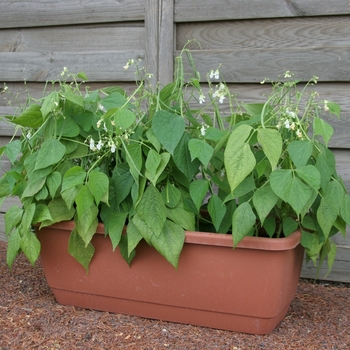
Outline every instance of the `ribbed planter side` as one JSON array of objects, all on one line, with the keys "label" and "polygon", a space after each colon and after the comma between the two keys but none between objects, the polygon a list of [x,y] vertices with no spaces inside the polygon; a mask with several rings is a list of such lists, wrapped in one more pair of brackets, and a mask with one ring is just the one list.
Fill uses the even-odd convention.
[{"label": "ribbed planter side", "polygon": [[266,334],[275,329],[285,316],[296,291],[303,258],[303,249],[300,244],[301,233],[297,231],[287,238],[274,239],[266,238],[246,237],[233,251],[232,236],[197,232],[186,232],[186,239],[177,270],[171,265],[153,248],[142,242],[137,248],[137,253],[130,268],[121,256],[118,249],[113,253],[110,240],[103,235],[103,225],[99,225],[97,232],[92,241],[96,250],[87,275],[84,269],[68,252],[68,239],[73,226],[73,222],[63,222],[42,229],[36,233],[42,245],[41,261],[48,283],[57,301],[61,304],[163,320],[256,334]]}]

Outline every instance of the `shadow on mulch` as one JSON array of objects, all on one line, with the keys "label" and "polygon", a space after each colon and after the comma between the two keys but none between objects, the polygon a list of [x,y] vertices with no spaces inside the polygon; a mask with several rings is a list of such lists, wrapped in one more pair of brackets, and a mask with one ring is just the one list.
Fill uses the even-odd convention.
[{"label": "shadow on mulch", "polygon": [[0,268],[1,282],[0,305],[0,350],[35,349],[97,349],[187,349],[242,349],[315,349],[350,349],[350,285],[335,283],[317,283],[307,280],[300,280],[297,292],[286,317],[276,330],[268,335],[252,335],[146,319],[136,317],[63,306],[56,303],[52,294],[46,283],[44,275],[39,263],[34,267],[22,256],[17,259],[11,271],[6,266],[6,243],[0,241]]}]

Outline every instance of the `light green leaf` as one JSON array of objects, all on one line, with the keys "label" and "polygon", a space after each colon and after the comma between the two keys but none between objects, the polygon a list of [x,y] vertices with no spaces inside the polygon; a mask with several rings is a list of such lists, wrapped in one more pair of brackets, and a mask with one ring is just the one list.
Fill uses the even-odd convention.
[{"label": "light green leaf", "polygon": [[44,120],[46,119],[50,112],[56,109],[59,103],[59,96],[58,92],[54,91],[52,92],[44,98],[42,105],[40,109]]},{"label": "light green leaf", "polygon": [[206,180],[197,180],[192,182],[191,181],[189,189],[190,195],[197,209],[197,211],[199,211],[204,199],[208,192],[209,186],[209,182]]},{"label": "light green leaf", "polygon": [[41,126],[43,123],[43,117],[41,111],[41,107],[40,105],[32,104],[20,115],[17,117],[5,117],[13,123],[19,125],[26,127],[36,128]]},{"label": "light green leaf", "polygon": [[16,140],[11,142],[10,142],[6,145],[5,149],[5,153],[11,162],[13,165],[15,161],[20,154],[22,145],[22,143],[20,140]]},{"label": "light green leaf", "polygon": [[51,165],[58,163],[63,157],[65,153],[66,149],[64,145],[56,139],[53,139],[55,138],[44,141],[38,153],[35,164],[35,170],[45,168]]},{"label": "light green leaf", "polygon": [[320,118],[314,118],[313,123],[313,129],[314,135],[321,135],[326,145],[327,146],[334,132],[334,131],[333,127],[324,120]]},{"label": "light green leaf", "polygon": [[176,187],[168,181],[167,181],[166,185],[161,193],[163,200],[165,204],[168,208],[175,208],[179,202],[181,197],[181,191]]},{"label": "light green leaf", "polygon": [[87,274],[88,272],[88,268],[91,261],[94,255],[95,251],[95,249],[91,243],[89,243],[86,247],[83,240],[80,236],[77,231],[77,229],[73,229],[70,235],[68,245],[68,250],[69,254],[75,258],[84,268]]},{"label": "light green leaf", "polygon": [[87,184],[87,185],[94,197],[96,205],[98,206],[100,202],[101,201],[107,204],[108,206],[109,184],[109,180],[106,174],[96,171],[94,171],[89,174],[89,178]]},{"label": "light green leaf", "polygon": [[[56,135],[60,137],[74,138],[80,134],[80,128],[76,122],[70,117],[68,116],[63,117],[65,118],[61,117],[61,118],[57,120],[56,129]],[[71,152],[66,152],[69,153]]]},{"label": "light green leaf", "polygon": [[65,203],[68,209],[71,210],[75,202],[75,199],[82,185],[77,185],[77,186],[64,190],[61,194],[61,196]]},{"label": "light green leaf", "polygon": [[329,237],[330,231],[336,219],[337,219],[338,213],[337,209],[324,197],[322,197],[317,212],[317,219],[319,224],[326,239]]},{"label": "light green leaf", "polygon": [[244,202],[236,208],[233,214],[232,219],[232,235],[234,246],[235,247],[242,239],[248,235],[254,226],[256,222],[256,217],[249,203],[248,202]]},{"label": "light green leaf", "polygon": [[343,198],[343,199],[340,211],[341,215],[341,216],[346,223],[350,226],[350,196],[347,194],[345,194]]},{"label": "light green leaf", "polygon": [[223,202],[218,196],[214,194],[209,200],[208,205],[208,211],[214,226],[217,232],[219,231],[222,221],[225,216],[226,212],[226,206]]},{"label": "light green leaf", "polygon": [[192,213],[188,211],[181,206],[178,205],[178,206],[172,209],[168,209],[168,213],[167,215],[168,219],[169,219],[179,225],[185,229],[190,231],[194,231],[195,229],[195,215]]},{"label": "light green leaf", "polygon": [[276,168],[282,152],[282,139],[280,134],[278,130],[274,129],[261,128],[257,130],[257,140],[261,145],[263,150],[271,165],[272,171]]},{"label": "light green leaf", "polygon": [[306,204],[312,196],[313,193],[310,188],[306,185],[298,178],[292,176],[291,170],[285,169],[280,169],[272,172],[270,176],[270,181],[271,187],[275,194],[281,198],[284,201],[290,204],[296,213],[299,215],[302,211]]},{"label": "light green leaf", "polygon": [[134,251],[136,247],[142,239],[143,238],[132,220],[131,220],[128,225],[127,228],[127,238],[128,252],[128,256],[130,256]]},{"label": "light green leaf", "polygon": [[240,144],[240,147],[230,147],[231,141],[230,143],[231,138],[230,136],[228,147],[226,148],[224,156],[225,160],[225,165],[227,177],[232,193],[240,184],[254,169],[256,162],[254,155],[251,150],[249,144],[247,143]]},{"label": "light green leaf", "polygon": [[296,169],[296,172],[298,176],[299,177],[311,187],[316,191],[318,191],[320,187],[321,181],[321,175],[317,168],[315,166],[311,165],[307,165]]},{"label": "light green leaf", "polygon": [[163,146],[169,153],[173,154],[173,153],[184,133],[185,129],[185,122],[184,118],[180,115],[168,112],[169,111],[160,110],[153,115],[152,126],[153,132],[156,137]]},{"label": "light green leaf", "polygon": [[161,195],[157,189],[153,185],[149,185],[146,189],[139,203],[135,209],[138,215],[143,223],[142,227],[137,226],[138,230],[139,230],[141,235],[144,236],[143,226],[146,230],[150,229],[158,238],[161,233],[166,219],[167,211],[165,206]]},{"label": "light green leaf", "polygon": [[147,158],[145,164],[146,170],[145,174],[147,178],[151,181],[154,186],[156,185],[156,176],[157,170],[161,162],[161,157],[159,153],[152,149],[148,152]]},{"label": "light green leaf", "polygon": [[79,107],[84,107],[84,100],[82,96],[73,92],[71,87],[67,85],[65,85],[64,88],[65,91],[61,93],[62,97],[63,97],[71,102],[76,105],[81,106]]},{"label": "light green leaf", "polygon": [[75,166],[66,171],[66,172],[63,177],[62,186],[62,192],[66,190],[74,187],[83,185],[86,177],[86,171],[79,166]]},{"label": "light green leaf", "polygon": [[253,195],[253,201],[254,207],[262,224],[263,224],[266,218],[276,204],[278,200],[278,197],[272,190],[269,184],[266,185],[256,190]]},{"label": "light green leaf", "polygon": [[298,228],[298,224],[295,219],[294,219],[290,217],[287,217],[283,219],[283,232],[285,237],[289,236],[291,233],[295,232]]},{"label": "light green leaf", "polygon": [[205,166],[203,167],[207,167],[210,160],[214,152],[214,149],[208,143],[203,140],[195,139],[191,139],[188,144],[189,149],[191,157],[191,161],[192,161],[196,158]]},{"label": "light green leaf", "polygon": [[23,252],[28,259],[32,265],[34,265],[39,256],[41,247],[41,245],[35,234],[30,229],[23,231],[23,234],[20,245]]},{"label": "light green leaf", "polygon": [[24,210],[20,208],[19,207],[15,205],[10,208],[7,211],[4,216],[5,220],[5,231],[6,235],[9,235],[14,228],[21,222]]},{"label": "light green leaf", "polygon": [[51,224],[55,222],[58,222],[67,220],[71,220],[74,215],[75,211],[76,210],[72,207],[73,208],[68,208],[65,202],[62,198],[56,198],[51,201],[48,205],[53,222],[49,222],[45,221],[41,227],[46,226]]},{"label": "light green leaf", "polygon": [[108,234],[111,240],[113,248],[113,252],[114,251],[118,244],[119,244],[123,230],[125,226],[127,215],[127,213],[118,212],[114,212],[109,215],[108,222]]},{"label": "light green leaf", "polygon": [[119,164],[114,168],[111,181],[113,185],[115,192],[116,197],[116,201],[118,205],[127,197],[135,181],[130,171],[129,170],[129,166],[126,164]]},{"label": "light green leaf", "polygon": [[126,160],[130,168],[130,171],[135,180],[136,184],[138,181],[139,176],[142,176],[141,172],[142,166],[142,154],[141,145],[137,143],[134,143],[127,145],[124,149],[126,153]]},{"label": "light green leaf", "polygon": [[59,188],[61,184],[62,178],[61,174],[59,172],[55,171],[47,176],[47,180],[46,183],[51,197],[54,198],[58,189]]},{"label": "light green leaf", "polygon": [[32,222],[35,223],[39,223],[48,220],[52,221],[52,217],[47,205],[45,204],[37,204]]},{"label": "light green leaf", "polygon": [[289,144],[288,148],[288,152],[292,160],[296,167],[301,167],[305,166],[308,162],[311,156],[313,148],[313,144],[311,141],[305,140],[297,140]]},{"label": "light green leaf", "polygon": [[19,252],[21,247],[21,237],[18,229],[15,229],[8,237],[7,248],[7,252],[6,259],[7,265],[11,268],[13,263]]},{"label": "light green leaf", "polygon": [[99,212],[97,207],[94,202],[94,198],[92,194],[87,185],[83,185],[80,189],[76,197],[76,207],[77,215],[75,219],[76,226],[79,234],[82,238],[87,246],[95,232],[97,227],[98,221],[97,217]]},{"label": "light green leaf", "polygon": [[20,226],[24,231],[29,230],[30,230],[32,225],[32,221],[35,213],[36,208],[36,204],[35,203],[32,203],[26,208],[25,209],[22,217],[21,226]]},{"label": "light green leaf", "polygon": [[41,189],[44,185],[46,181],[46,178],[40,178],[34,182],[28,182],[24,191],[21,197],[22,198],[32,197],[41,190]]},{"label": "light green leaf", "polygon": [[127,100],[124,95],[117,91],[110,94],[106,97],[101,100],[101,105],[107,110],[111,109],[112,108],[119,108],[123,106],[127,103]]},{"label": "light green leaf", "polygon": [[119,127],[119,129],[124,131],[131,127],[134,123],[136,119],[136,115],[133,112],[126,108],[118,108],[116,112],[114,114],[114,121],[117,131]]}]

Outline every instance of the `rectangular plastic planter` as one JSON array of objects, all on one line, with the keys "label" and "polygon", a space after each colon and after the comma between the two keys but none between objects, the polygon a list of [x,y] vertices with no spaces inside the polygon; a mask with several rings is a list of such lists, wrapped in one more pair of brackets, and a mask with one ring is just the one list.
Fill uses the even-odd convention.
[{"label": "rectangular plastic planter", "polygon": [[301,233],[297,231],[288,237],[278,239],[247,237],[232,250],[232,237],[228,235],[194,232],[186,232],[186,239],[177,270],[154,249],[143,242],[137,248],[137,254],[130,267],[125,262],[117,249],[113,253],[110,239],[104,237],[103,225],[99,225],[97,232],[92,241],[96,250],[87,275],[84,269],[68,252],[68,239],[73,226],[73,222],[63,222],[41,229],[37,234],[42,245],[41,262],[49,285],[58,303],[85,308],[132,315],[162,320],[256,334],[267,334],[274,330],[285,316],[296,291],[303,258],[303,249],[300,244]]}]

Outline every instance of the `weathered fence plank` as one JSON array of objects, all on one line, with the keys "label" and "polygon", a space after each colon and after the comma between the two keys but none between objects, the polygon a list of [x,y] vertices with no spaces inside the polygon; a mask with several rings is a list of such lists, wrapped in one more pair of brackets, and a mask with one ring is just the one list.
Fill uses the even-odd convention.
[{"label": "weathered fence plank", "polygon": [[[203,80],[206,73],[219,65],[220,63],[227,82],[260,82],[268,76],[271,80],[281,80],[281,75],[288,70],[294,73],[296,79],[309,79],[311,74],[320,78],[320,81],[350,81],[350,47],[340,48],[318,47],[320,48],[282,48],[278,50],[270,49],[213,50],[202,50],[192,51],[192,55],[196,63],[198,71],[200,72]],[[187,64],[185,68],[187,72],[192,70]],[[179,54],[178,50],[175,54]]]},{"label": "weathered fence plank", "polygon": [[[184,45],[193,50],[224,50],[249,49],[273,49],[276,53],[282,48],[290,48],[327,47],[331,48],[336,47],[349,47],[350,29],[350,24],[349,17],[345,16],[335,16],[331,17],[291,18],[263,19],[259,20],[229,21],[202,22],[182,23],[177,24],[176,35],[176,46],[177,50],[181,50]],[[186,44],[193,39],[196,40]]]},{"label": "weathered fence plank", "polygon": [[218,0],[214,1],[210,0],[176,0],[175,5],[175,22],[184,22],[207,21],[233,19],[266,18],[289,17],[302,17],[328,15],[337,15],[350,14],[350,8],[348,0],[334,0],[330,1],[308,0],[291,0],[287,1],[273,0],[266,1],[256,0],[232,0],[234,1]]},{"label": "weathered fence plank", "polygon": [[125,72],[124,66],[129,59],[139,60],[143,61],[145,56],[144,50],[140,48],[139,50],[127,50],[113,51],[113,50],[101,52],[96,51],[64,52],[10,52],[8,53],[0,52],[0,76],[6,81],[43,81],[57,79],[65,66],[72,72],[77,72],[84,71],[90,80],[95,81],[135,81],[134,69],[130,69]]},{"label": "weathered fence plank", "polygon": [[143,23],[137,22],[140,25],[127,26],[123,26],[111,24],[105,25],[73,26],[51,27],[43,29],[39,28],[10,29],[0,30],[0,52],[29,52],[40,51],[47,52],[60,50],[65,52],[94,51],[116,50],[121,49],[126,50],[143,48],[145,43],[145,30]]},{"label": "weathered fence plank", "polygon": [[143,20],[145,9],[143,0],[104,0],[101,4],[94,1],[66,0],[55,1],[47,0],[37,0],[33,1],[19,0],[15,1],[11,0],[2,0],[0,3],[0,28],[31,27],[91,23],[99,23]]}]

